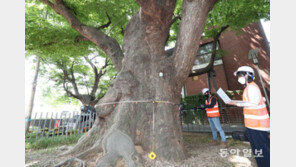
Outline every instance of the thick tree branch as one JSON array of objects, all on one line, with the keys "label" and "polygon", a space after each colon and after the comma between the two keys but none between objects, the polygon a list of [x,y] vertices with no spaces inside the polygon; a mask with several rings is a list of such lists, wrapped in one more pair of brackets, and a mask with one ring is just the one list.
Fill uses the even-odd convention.
[{"label": "thick tree branch", "polygon": [[123,53],[118,42],[115,39],[108,36],[101,31],[94,27],[87,26],[83,24],[77,19],[75,15],[72,14],[71,10],[67,7],[63,1],[64,0],[55,0],[54,3],[49,2],[51,1],[46,0],[40,0],[49,6],[57,13],[64,17],[69,24],[74,29],[87,39],[92,42],[101,49],[109,56],[117,70],[120,71],[120,70],[122,66]]},{"label": "thick tree branch", "polygon": [[99,73],[96,66],[86,57],[84,57],[87,62],[89,63],[92,68],[94,72],[95,79],[93,85],[92,90],[90,94],[90,96],[95,97],[95,94],[98,88],[98,85],[101,78],[101,77],[106,73],[102,71],[108,66],[108,62],[106,58],[105,65],[100,69]]},{"label": "thick tree branch", "polygon": [[[69,72],[68,74],[67,68],[63,62],[61,61],[62,62],[57,61],[56,64],[57,62],[57,66],[58,66],[62,69],[63,73],[64,77],[63,75],[64,82],[66,82],[66,80],[70,82],[72,85],[74,89],[75,95],[76,97],[77,95],[77,98],[80,96],[77,85],[75,79],[73,70],[74,62],[72,64],[70,69],[71,79],[69,76]],[[67,93],[69,92],[67,92],[68,88],[67,90],[65,89]],[[73,94],[72,92],[71,94]]]},{"label": "thick tree branch", "polygon": [[98,98],[90,102],[91,107],[92,106],[95,106],[99,101],[101,98]]},{"label": "thick tree branch", "polygon": [[[106,58],[105,63],[101,68],[98,74],[98,77],[96,78],[98,78],[96,82],[95,81],[96,88],[97,89],[99,83],[103,75],[104,76],[106,74],[106,70],[103,70],[106,68],[108,68],[106,67],[110,64],[108,64],[108,60]],[[94,97],[95,95],[96,90],[94,91],[93,89],[94,92],[93,93]]]},{"label": "thick tree branch", "polygon": [[[176,16],[171,20],[170,24],[170,28],[179,18],[181,21],[181,16]],[[166,40],[166,44],[167,42],[168,41],[170,37],[170,33],[169,32],[167,39]]]},{"label": "thick tree branch", "polygon": [[176,1],[177,0],[164,0],[160,1],[154,0],[137,0],[138,3],[141,7],[140,14],[143,16],[149,17],[150,19],[154,19],[158,21],[160,23],[166,24],[170,22],[171,21],[171,17],[165,17],[167,16],[171,16],[172,12],[173,13]]},{"label": "thick tree branch", "polygon": [[[50,46],[57,43],[58,42],[48,42],[50,43],[46,43],[41,46],[46,46],[44,47],[49,46]],[[28,48],[28,50],[35,50],[32,48]]]},{"label": "thick tree branch", "polygon": [[70,70],[71,77],[70,81],[74,89],[76,95],[80,95],[76,82],[76,79],[75,79],[73,67],[74,67],[74,62],[73,60]]},{"label": "thick tree branch", "polygon": [[[98,30],[109,27],[111,23],[111,21],[110,17],[106,11],[107,19],[108,17],[108,22],[106,24],[102,25],[97,28]],[[75,42],[85,41],[89,41],[90,40],[85,37],[81,35],[79,35],[75,38]]]},{"label": "thick tree branch", "polygon": [[81,35],[79,35],[75,37],[75,42],[77,43],[81,41],[90,41],[88,39]]},{"label": "thick tree branch", "polygon": [[176,16],[171,20],[170,24],[170,28],[174,22],[175,23],[179,18],[181,21],[181,16]]},{"label": "thick tree branch", "polygon": [[[180,23],[179,33],[178,34],[176,46],[173,53],[176,75],[176,79],[179,80],[186,81],[186,79],[190,73],[194,62],[199,45],[201,35],[204,29],[204,28],[208,13],[213,7],[217,0],[184,0],[183,3],[182,19]],[[184,83],[179,83],[182,84]]]},{"label": "thick tree branch", "polygon": [[[96,72],[96,78],[99,78],[99,79],[96,79],[94,86],[95,88],[92,89],[92,96],[91,94],[85,95],[79,94],[75,79],[74,74],[73,68],[74,62],[73,62],[71,67],[70,69],[70,73],[72,77],[70,78],[66,68],[65,67],[63,63],[63,62],[59,61],[61,62],[57,62],[57,65],[62,69],[63,73],[63,74],[57,76],[62,80],[63,80],[63,88],[68,96],[71,97],[75,98],[82,102],[85,105],[90,105],[94,106],[101,98],[101,97],[96,98],[95,96],[95,92],[96,92],[99,80],[101,77],[99,72]],[[69,83],[71,83],[72,84],[75,91],[75,93],[72,93],[72,91],[70,91],[67,85]],[[90,62],[91,65],[95,70],[96,68],[92,62]],[[85,57],[88,60],[86,61],[90,61],[90,60]],[[87,88],[87,85],[86,86]]]},{"label": "thick tree branch", "polygon": [[220,29],[220,30],[214,37],[212,48],[212,52],[210,60],[208,65],[204,68],[197,70],[193,73],[190,74],[189,77],[197,75],[200,75],[208,72],[212,70],[214,66],[215,56],[216,58],[216,52],[217,52],[216,50],[217,44],[221,35],[223,31],[227,29],[230,26],[228,25],[224,26]]},{"label": "thick tree branch", "polygon": [[54,4],[52,3],[48,0],[41,0],[41,1],[52,8],[54,8]]},{"label": "thick tree branch", "polygon": [[105,75],[103,74],[107,72],[105,71],[103,72],[104,69],[109,65],[108,60],[109,59],[105,59],[105,63],[101,68],[99,72],[99,75]]},{"label": "thick tree branch", "polygon": [[77,99],[79,99],[79,97],[74,94],[69,90],[66,82],[67,78],[67,77],[64,72],[63,75],[57,75],[59,76],[62,81],[63,79],[63,88],[66,92],[66,93],[70,98],[71,96]]},{"label": "thick tree branch", "polygon": [[100,30],[101,29],[109,27],[111,23],[111,21],[110,17],[106,11],[107,19],[108,17],[108,22],[106,24],[102,25],[97,28],[98,29]]},{"label": "thick tree branch", "polygon": [[121,34],[124,35],[124,31],[125,31],[123,27],[121,27]]},{"label": "thick tree branch", "polygon": [[218,39],[219,39],[221,35],[229,26],[230,25],[226,25],[226,26],[221,27],[219,32],[218,33],[215,37]]},{"label": "thick tree branch", "polygon": [[74,94],[70,91],[69,90],[67,86],[66,85],[66,81],[64,78],[63,83],[63,87],[66,92],[68,96],[71,96],[77,99],[79,99],[79,97]]}]

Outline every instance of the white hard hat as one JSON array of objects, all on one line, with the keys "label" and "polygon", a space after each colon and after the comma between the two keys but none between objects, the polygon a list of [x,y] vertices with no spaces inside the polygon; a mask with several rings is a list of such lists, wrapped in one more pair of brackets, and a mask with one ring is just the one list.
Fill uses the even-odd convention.
[{"label": "white hard hat", "polygon": [[208,88],[204,88],[203,90],[202,88],[202,93],[204,94],[208,91],[210,90]]},{"label": "white hard hat", "polygon": [[234,72],[234,75],[237,76],[237,73],[240,72],[246,72],[250,74],[250,72],[252,76],[256,76],[255,75],[253,68],[252,68],[248,66],[242,66],[238,68],[237,71]]}]

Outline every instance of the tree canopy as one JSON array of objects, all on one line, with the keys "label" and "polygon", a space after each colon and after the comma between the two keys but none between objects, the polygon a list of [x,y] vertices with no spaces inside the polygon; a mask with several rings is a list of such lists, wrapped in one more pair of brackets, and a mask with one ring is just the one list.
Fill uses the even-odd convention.
[{"label": "tree canopy", "polygon": [[[253,22],[257,22],[261,19],[270,20],[270,0],[219,0],[214,7],[209,13],[205,27],[203,37],[204,39],[208,38],[212,38],[218,34],[222,27],[228,26],[231,30],[235,31],[239,34],[240,30],[244,27]],[[170,38],[168,43],[173,42],[177,39],[178,29],[180,21],[179,19],[175,21],[171,28],[170,34]],[[177,3],[175,11],[175,16],[181,16],[182,7],[180,3]]]},{"label": "tree canopy", "polygon": [[[25,48],[28,54],[33,54],[45,57],[54,56],[59,57],[62,55],[76,57],[89,55],[93,50],[99,50],[92,42],[80,40],[79,39],[80,34],[69,25],[62,16],[56,14],[52,9],[42,2],[38,0],[26,0],[25,5],[26,8],[25,13]],[[99,28],[111,21],[110,25],[101,28],[101,31],[109,35],[115,39],[121,44],[122,44],[123,37],[122,30],[134,13],[138,11],[139,7],[134,0],[128,0],[124,1],[116,0],[101,1],[91,0],[86,1],[74,0],[63,1],[71,10],[74,14],[83,24],[94,27]],[[107,18],[110,17],[110,20]]]},{"label": "tree canopy", "polygon": [[[58,14],[49,6],[39,0],[26,0],[25,5],[25,43],[26,55],[37,55],[47,62],[41,63],[41,75],[47,75],[49,79],[57,81],[54,88],[57,90],[61,90],[62,80],[59,80],[59,72],[61,72],[61,68],[56,68],[57,62],[65,62],[69,67],[71,63],[75,62],[75,72],[89,77],[89,82],[93,82],[94,79],[91,74],[91,69],[85,62],[83,57],[96,53],[103,57],[108,58],[104,51],[93,43],[87,40],[71,27],[64,17]],[[84,1],[76,0],[65,0],[63,1],[80,22],[88,26],[94,27],[98,29],[115,40],[121,45],[123,44],[123,38],[125,26],[132,17],[140,8],[137,2],[133,0],[128,0],[124,1],[116,0],[101,1],[91,0]],[[205,38],[213,38],[222,28],[226,26],[238,32],[243,27],[253,22],[259,21],[261,19],[270,19],[270,4],[269,0],[221,0],[216,3],[214,7],[210,12],[207,19],[203,36]],[[176,4],[170,34],[167,45],[172,44],[176,42],[182,11],[182,1],[180,0]],[[53,87],[49,87],[43,94],[51,98]],[[82,87],[87,87],[86,82],[81,82],[82,78],[78,77],[78,85]],[[52,96],[58,99],[57,101],[67,101],[65,96]],[[51,65],[55,66],[55,68],[46,68]],[[115,75],[113,70],[109,75]],[[109,62],[112,66],[112,61]],[[43,66],[44,63],[48,65]]]},{"label": "tree canopy", "polygon": [[[25,34],[25,48],[28,54],[35,54],[41,56],[55,56],[59,57],[60,55],[83,56],[93,53],[90,48],[97,50],[100,49],[91,42],[77,39],[81,35],[71,27],[62,16],[56,14],[50,7],[38,0],[26,0],[25,7],[26,7],[25,14],[26,20],[25,25],[26,29]],[[134,14],[139,10],[139,6],[136,1],[132,0],[121,1],[117,0],[100,1],[92,0],[85,1],[75,0],[65,0],[64,2],[70,9],[73,13],[83,24],[94,27],[99,28],[105,25],[106,26],[100,30],[118,41],[120,45],[123,43],[123,35],[125,26]],[[270,4],[269,0],[221,0],[216,3],[213,9],[209,14],[204,31],[206,37],[212,37],[222,27],[228,25],[232,29],[238,31],[243,27],[253,22],[270,18]],[[171,28],[169,42],[175,42],[177,36],[180,19],[176,19]],[[178,0],[176,6],[174,13],[175,17],[181,17],[182,5],[182,1]]]}]

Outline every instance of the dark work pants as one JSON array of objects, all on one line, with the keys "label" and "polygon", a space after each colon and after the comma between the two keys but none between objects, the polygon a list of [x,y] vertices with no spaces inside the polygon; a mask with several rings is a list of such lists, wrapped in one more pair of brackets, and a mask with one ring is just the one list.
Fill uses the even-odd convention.
[{"label": "dark work pants", "polygon": [[252,151],[255,157],[258,167],[270,167],[270,140],[268,136],[269,132],[257,130],[246,128],[246,132],[252,148]]}]

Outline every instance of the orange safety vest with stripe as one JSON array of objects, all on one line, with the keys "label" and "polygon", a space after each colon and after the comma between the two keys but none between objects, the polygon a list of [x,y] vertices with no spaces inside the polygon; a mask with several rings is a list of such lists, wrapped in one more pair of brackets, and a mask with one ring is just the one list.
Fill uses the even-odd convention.
[{"label": "orange safety vest with stripe", "polygon": [[[214,107],[212,108],[206,108],[207,117],[218,117],[220,116],[219,112],[218,103],[216,100],[216,103]],[[209,101],[206,100],[205,103],[206,105],[210,105],[213,98],[217,98],[213,96],[209,99]]]},{"label": "orange safety vest with stripe", "polygon": [[243,109],[245,126],[248,128],[259,130],[268,131],[270,130],[270,117],[269,117],[267,109],[260,90],[257,84],[253,82],[252,82],[244,89],[243,96],[243,101],[245,101],[249,102],[250,100],[248,94],[250,84],[251,85],[255,86],[258,90],[260,93],[260,99],[259,103],[255,106],[244,107]]}]

